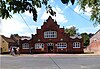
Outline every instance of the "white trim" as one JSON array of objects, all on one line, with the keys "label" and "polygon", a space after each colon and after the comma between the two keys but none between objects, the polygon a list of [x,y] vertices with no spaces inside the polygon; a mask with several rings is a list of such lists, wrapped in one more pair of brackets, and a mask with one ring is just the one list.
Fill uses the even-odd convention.
[{"label": "white trim", "polygon": [[22,45],[22,49],[29,49],[29,43],[23,43]]},{"label": "white trim", "polygon": [[47,43],[47,46],[54,46],[54,43]]},{"label": "white trim", "polygon": [[76,35],[74,36],[70,36],[70,38],[75,39],[76,38],[81,39],[83,37],[81,36]]},{"label": "white trim", "polygon": [[45,31],[44,34],[44,38],[57,38],[57,32],[55,31]]},{"label": "white trim", "polygon": [[36,43],[35,45],[35,49],[40,49],[44,48],[44,43]]},{"label": "white trim", "polygon": [[67,48],[67,43],[63,42],[58,43],[56,44],[57,48]]},{"label": "white trim", "polygon": [[74,42],[73,44],[73,48],[80,48],[81,47],[80,44],[81,46],[80,42]]}]

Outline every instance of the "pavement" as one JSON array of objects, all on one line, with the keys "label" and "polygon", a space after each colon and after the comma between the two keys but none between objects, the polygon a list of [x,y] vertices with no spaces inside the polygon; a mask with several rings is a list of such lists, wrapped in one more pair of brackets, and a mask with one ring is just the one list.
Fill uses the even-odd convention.
[{"label": "pavement", "polygon": [[[39,56],[42,57],[51,56],[54,57],[52,56],[57,57],[63,56],[61,57],[66,56],[100,56],[100,54],[21,54],[19,55],[14,55],[17,56],[31,56],[35,57]],[[1,55],[0,53],[0,56],[13,56],[9,54],[5,54]]]}]

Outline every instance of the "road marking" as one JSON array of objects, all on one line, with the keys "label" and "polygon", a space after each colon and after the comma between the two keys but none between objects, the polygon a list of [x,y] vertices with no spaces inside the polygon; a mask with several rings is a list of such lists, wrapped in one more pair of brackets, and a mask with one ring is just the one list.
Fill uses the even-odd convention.
[{"label": "road marking", "polygon": [[54,63],[59,69],[61,69],[61,67],[55,62],[53,58],[48,55],[48,56]]}]

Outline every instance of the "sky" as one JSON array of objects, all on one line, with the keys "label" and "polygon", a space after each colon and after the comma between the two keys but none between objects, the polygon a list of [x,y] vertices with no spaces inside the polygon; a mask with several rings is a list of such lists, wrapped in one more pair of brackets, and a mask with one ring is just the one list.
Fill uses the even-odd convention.
[{"label": "sky", "polygon": [[[88,11],[83,13],[82,9],[81,11],[79,5],[78,6],[76,1],[74,5],[70,5],[72,4],[70,3],[67,5],[61,3],[61,1],[57,0],[50,0],[49,3],[52,7],[53,10],[56,11],[56,17],[52,17],[53,19],[57,21],[58,24],[58,26],[59,24],[61,29],[64,25],[64,28],[69,28],[73,26],[75,26],[78,30],[77,32],[81,34],[82,33],[95,33],[100,29],[100,25],[99,25],[95,27],[94,26],[92,21],[90,21],[90,17],[91,13],[90,14],[91,8],[86,7],[86,11]],[[36,28],[41,29],[41,25],[42,26],[44,21],[47,20],[50,15],[51,14],[47,14],[44,6],[41,8],[37,8],[38,15],[37,22],[33,21],[32,16],[32,14],[31,14],[27,11],[24,13],[20,15],[21,14],[15,14],[11,15],[14,17],[10,19],[9,18],[7,19],[1,19],[0,17],[0,34],[7,36],[5,37],[10,37],[11,34],[19,34],[21,36],[30,36],[31,38],[31,34],[36,34],[36,29],[38,29]],[[24,17],[24,21],[23,19]],[[26,24],[27,22],[27,26]]]}]

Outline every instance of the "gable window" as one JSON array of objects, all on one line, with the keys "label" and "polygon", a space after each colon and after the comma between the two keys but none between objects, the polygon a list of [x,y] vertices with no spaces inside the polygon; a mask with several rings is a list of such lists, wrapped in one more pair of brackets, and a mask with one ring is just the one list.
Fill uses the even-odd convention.
[{"label": "gable window", "polygon": [[67,43],[61,42],[62,43],[58,43],[56,44],[57,48],[67,48]]},{"label": "gable window", "polygon": [[35,49],[39,49],[44,48],[44,44],[42,43],[36,43],[35,45]]},{"label": "gable window", "polygon": [[73,44],[73,48],[80,48],[80,42],[74,42]]},{"label": "gable window", "polygon": [[48,31],[44,32],[44,38],[57,38],[57,32],[55,31]]},{"label": "gable window", "polygon": [[29,49],[29,43],[23,43],[22,46],[23,49]]}]

